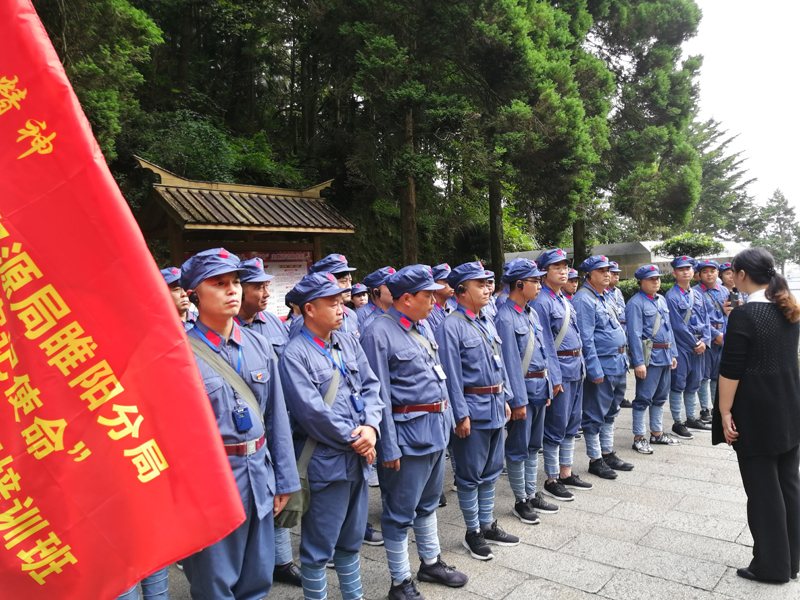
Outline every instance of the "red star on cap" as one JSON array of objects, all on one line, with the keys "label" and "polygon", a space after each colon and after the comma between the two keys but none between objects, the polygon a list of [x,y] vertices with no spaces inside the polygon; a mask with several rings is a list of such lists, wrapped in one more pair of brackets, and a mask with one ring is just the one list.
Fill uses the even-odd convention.
[{"label": "red star on cap", "polygon": [[449,265],[445,263],[445,265],[444,265],[446,269],[450,269]]},{"label": "red star on cap", "polygon": [[388,270],[389,274],[393,274],[395,273],[395,269],[390,267]]},{"label": "red star on cap", "polygon": [[256,261],[256,265],[260,267],[262,266],[262,264],[261,259],[257,258]]},{"label": "red star on cap", "polygon": [[339,260],[343,262],[346,262],[346,259],[344,255],[339,255]]},{"label": "red star on cap", "polygon": [[222,258],[227,259],[229,255],[229,254],[226,250],[222,249],[219,253],[219,254]]},{"label": "red star on cap", "polygon": [[557,255],[561,255],[564,253],[560,250],[558,250],[557,253]]},{"label": "red star on cap", "polygon": [[684,256],[683,258],[682,256],[682,260],[688,260],[688,257]]},{"label": "red star on cap", "polygon": [[326,273],[327,279],[332,282],[335,283],[336,283],[336,278],[330,273]]},{"label": "red star on cap", "polygon": [[604,261],[608,260],[607,259],[606,257],[602,256],[601,255],[601,260]]},{"label": "red star on cap", "polygon": [[174,269],[171,269],[171,273],[177,275],[179,272],[180,271],[176,268],[172,268]]},{"label": "red star on cap", "polygon": [[480,268],[482,269],[483,267],[482,262],[478,261],[478,263],[477,263],[479,267]]},{"label": "red star on cap", "polygon": [[655,270],[655,268],[656,267],[652,266],[650,268],[651,271]]}]

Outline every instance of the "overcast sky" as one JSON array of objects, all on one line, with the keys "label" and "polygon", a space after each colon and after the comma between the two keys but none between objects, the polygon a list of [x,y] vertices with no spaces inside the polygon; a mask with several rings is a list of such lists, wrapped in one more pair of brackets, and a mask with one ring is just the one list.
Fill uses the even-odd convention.
[{"label": "overcast sky", "polygon": [[797,38],[800,21],[800,4],[794,0],[762,0],[758,2],[738,0],[696,0],[703,13],[697,37],[684,44],[685,56],[703,54],[704,61],[700,76],[700,117],[704,120],[710,117],[717,119],[730,134],[740,134],[733,149],[745,151],[750,176],[758,179],[749,190],[762,205],[777,187],[781,189],[800,215],[800,153],[797,146],[800,141],[800,54]]}]

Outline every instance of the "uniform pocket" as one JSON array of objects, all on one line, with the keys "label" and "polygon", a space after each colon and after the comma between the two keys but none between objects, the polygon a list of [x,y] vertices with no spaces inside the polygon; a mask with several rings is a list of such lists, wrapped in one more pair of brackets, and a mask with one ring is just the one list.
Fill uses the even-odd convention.
[{"label": "uniform pocket", "polygon": [[491,394],[485,394],[481,395],[471,395],[468,404],[470,420],[477,423],[484,422],[490,422],[492,419],[492,403],[495,397]]},{"label": "uniform pocket", "polygon": [[264,384],[268,382],[270,378],[270,373],[267,367],[256,369],[250,369],[250,381],[255,384]]},{"label": "uniform pocket", "polygon": [[345,480],[347,478],[346,467],[346,458],[343,452],[334,450],[329,447],[323,446],[316,449],[312,457],[308,467],[308,476],[309,482],[325,482]]},{"label": "uniform pocket", "polygon": [[411,419],[400,421],[395,421],[395,425],[397,434],[398,445],[414,448],[422,448],[431,445],[431,436],[427,422],[427,415],[423,414]]}]

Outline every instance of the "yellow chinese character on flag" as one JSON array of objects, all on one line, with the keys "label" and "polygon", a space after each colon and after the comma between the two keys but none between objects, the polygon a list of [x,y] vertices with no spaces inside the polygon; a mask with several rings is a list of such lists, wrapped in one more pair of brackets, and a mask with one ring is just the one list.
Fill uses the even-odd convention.
[{"label": "yellow chinese character on flag", "polygon": [[27,298],[15,303],[11,303],[11,308],[23,324],[26,330],[25,335],[28,339],[36,339],[53,327],[59,319],[71,312],[54,287],[49,284]]},{"label": "yellow chinese character on flag", "polygon": [[20,491],[19,483],[20,477],[12,468],[6,468],[13,460],[11,456],[8,456],[3,459],[0,459],[0,495],[6,500],[10,500],[10,493],[13,491]]},{"label": "yellow chinese character on flag", "polygon": [[0,115],[12,108],[20,109],[19,102],[25,98],[27,94],[27,89],[16,89],[16,84],[19,80],[15,75],[11,80],[5,77],[0,77]]},{"label": "yellow chinese character on flag", "polygon": [[125,456],[133,456],[132,461],[138,471],[138,479],[142,482],[147,482],[158,476],[168,465],[155,440],[151,439],[140,446],[136,448],[123,451]]},{"label": "yellow chinese character on flag", "polygon": [[44,350],[47,357],[52,357],[47,361],[49,365],[55,366],[66,376],[70,375],[70,371],[88,359],[94,357],[94,351],[97,347],[91,336],[81,337],[85,330],[75,320],[38,346]]},{"label": "yellow chinese character on flag", "polygon": [[48,136],[41,133],[47,129],[45,121],[38,121],[31,119],[26,122],[25,128],[17,131],[22,135],[15,141],[19,142],[27,138],[33,138],[30,143],[31,147],[17,158],[22,159],[33,153],[44,154],[50,154],[53,150],[52,140],[57,136],[55,132]]},{"label": "yellow chinese character on flag", "polygon": [[[0,514],[0,532],[5,531],[9,532],[3,534],[3,538],[8,542],[5,545],[6,549],[10,549],[45,527],[49,525],[49,522],[43,519],[38,508],[36,507],[31,508],[32,498],[28,497],[22,504],[18,499],[13,499],[13,506]],[[28,510],[21,512],[23,508]]]},{"label": "yellow chinese character on flag", "polygon": [[28,375],[24,375],[20,377],[14,377],[14,383],[12,387],[5,391],[5,395],[14,408],[16,422],[20,422],[19,411],[21,408],[26,416],[30,414],[34,409],[42,406],[42,402],[38,397],[40,393],[37,387],[32,389]]},{"label": "yellow chinese character on flag", "polygon": [[70,551],[71,547],[67,544],[60,547],[63,542],[51,531],[45,540],[37,539],[34,547],[27,551],[21,551],[17,555],[24,563],[21,570],[29,572],[30,576],[42,586],[45,582],[45,577],[52,573],[61,573],[63,567],[67,564],[74,564],[78,561]]},{"label": "yellow chinese character on flag", "polygon": [[[0,363],[8,361],[12,370],[18,363],[18,359],[12,344],[11,345],[9,335],[5,332],[1,332],[0,335],[0,355]],[[9,378],[9,374],[0,370],[0,380],[5,380]]]},{"label": "yellow chinese character on flag", "polygon": [[[101,416],[97,419],[100,424],[109,427],[115,427],[119,425],[124,425],[123,429],[109,431],[108,434],[113,440],[118,440],[130,434],[134,438],[139,438],[139,428],[143,420],[143,416],[138,415],[138,406],[133,406],[113,405],[112,410],[117,413],[118,417],[114,419],[111,419]],[[127,414],[137,414],[136,420],[132,423]]]},{"label": "yellow chinese character on flag", "polygon": [[69,382],[70,388],[79,385],[88,391],[81,393],[81,399],[88,402],[90,410],[95,410],[109,400],[122,393],[124,389],[117,379],[107,361],[103,360]]},{"label": "yellow chinese character on flag", "polygon": [[33,425],[22,431],[22,435],[25,439],[28,449],[28,453],[32,453],[36,459],[40,459],[55,451],[60,451],[64,449],[63,440],[63,433],[68,423],[63,419],[49,421],[36,417]]},{"label": "yellow chinese character on flag", "polygon": [[[27,252],[19,253],[21,249],[21,244],[15,242],[10,249],[7,247],[0,248],[0,282],[9,299],[11,294],[33,280],[38,279],[42,277],[42,273],[29,257]],[[6,260],[11,253],[17,254],[9,260]]]}]

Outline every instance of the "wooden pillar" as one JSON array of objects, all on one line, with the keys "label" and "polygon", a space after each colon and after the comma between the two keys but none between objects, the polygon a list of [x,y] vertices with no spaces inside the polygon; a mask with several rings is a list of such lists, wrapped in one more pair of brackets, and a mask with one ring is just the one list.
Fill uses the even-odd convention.
[{"label": "wooden pillar", "polygon": [[322,235],[314,235],[313,238],[314,249],[313,252],[313,261],[316,262],[322,259]]},{"label": "wooden pillar", "polygon": [[172,219],[168,217],[168,233],[171,264],[179,268],[185,260],[184,249],[183,231]]}]

